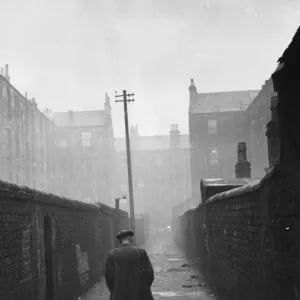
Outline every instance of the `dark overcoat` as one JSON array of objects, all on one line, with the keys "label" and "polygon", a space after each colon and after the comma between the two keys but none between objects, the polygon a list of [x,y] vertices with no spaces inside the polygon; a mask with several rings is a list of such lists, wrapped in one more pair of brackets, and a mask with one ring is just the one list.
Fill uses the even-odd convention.
[{"label": "dark overcoat", "polygon": [[142,249],[129,245],[125,245],[118,248],[111,250],[108,254],[106,262],[105,277],[106,283],[110,293],[110,300],[154,300],[151,292],[151,288],[154,278],[153,268],[146,251]]}]

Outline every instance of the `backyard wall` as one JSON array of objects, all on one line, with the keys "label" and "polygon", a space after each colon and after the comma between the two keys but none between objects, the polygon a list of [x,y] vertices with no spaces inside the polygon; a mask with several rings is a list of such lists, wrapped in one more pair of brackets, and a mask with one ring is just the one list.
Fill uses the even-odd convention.
[{"label": "backyard wall", "polygon": [[115,246],[116,225],[118,221],[123,227],[128,227],[128,214],[122,211],[118,212],[114,209],[104,205],[94,205],[68,199],[0,181],[0,299],[44,300],[49,299],[75,299],[99,280],[104,271],[104,263],[107,251]]},{"label": "backyard wall", "polygon": [[196,208],[186,212],[179,217],[175,216],[173,221],[176,226],[175,239],[192,260],[197,261],[198,268],[207,275],[208,280],[221,291],[228,293],[230,300],[237,299],[267,300],[300,299],[300,179],[300,127],[299,108],[300,90],[299,86],[300,78],[300,26],[291,43],[278,61],[280,65],[272,75],[273,86],[278,98],[277,108],[273,107],[272,117],[274,125],[278,130],[278,134],[279,146],[271,141],[268,145],[269,156],[273,165],[272,155],[280,153],[279,158],[275,164],[262,179],[253,181],[241,187],[217,194],[209,198],[202,199],[203,203]]},{"label": "backyard wall", "polygon": [[273,299],[295,299],[299,292],[299,278],[298,274],[300,253],[300,222],[298,214],[296,190],[280,170],[280,166],[276,165],[263,179],[254,181],[241,187],[215,195],[193,210],[189,210],[175,220],[177,230],[176,235],[177,244],[187,253],[190,259],[196,262],[199,269],[206,274],[208,280],[222,292],[238,299]]}]

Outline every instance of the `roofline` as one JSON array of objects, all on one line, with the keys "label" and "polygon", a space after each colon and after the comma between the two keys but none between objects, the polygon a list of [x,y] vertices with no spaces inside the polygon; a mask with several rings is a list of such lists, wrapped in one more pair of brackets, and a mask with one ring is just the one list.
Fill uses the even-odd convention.
[{"label": "roofline", "polygon": [[197,91],[197,96],[202,95],[218,94],[227,93],[247,92],[257,92],[257,94],[248,106],[241,110],[234,110],[216,111],[206,111],[196,112],[192,112],[192,109],[194,105],[190,102],[189,105],[188,113],[191,114],[205,114],[216,113],[233,112],[246,111],[252,103],[253,103],[260,93],[262,89],[250,89],[252,90],[247,90],[223,91],[216,92],[198,93]]},{"label": "roofline", "polygon": [[235,113],[244,112],[246,111],[248,107],[247,108],[240,110],[232,110],[210,111],[205,111],[195,112],[189,111],[189,114],[193,115],[206,114],[212,114],[229,113]]},{"label": "roofline", "polygon": [[[168,137],[171,135],[152,135],[142,136],[140,135],[136,138],[148,138],[163,137]],[[184,134],[179,134],[182,136],[189,136],[189,133],[182,133]],[[114,137],[117,139],[125,139],[125,137]]]},{"label": "roofline", "polygon": [[70,111],[57,112],[58,111],[52,113],[55,114],[66,114],[70,112],[71,111],[71,112],[76,113],[81,113],[85,112],[83,113],[94,112],[105,112],[105,110],[87,110],[77,111],[69,110]]},{"label": "roofline", "polygon": [[197,95],[215,94],[228,93],[246,92],[258,92],[261,90],[257,89],[251,89],[249,90],[237,90],[221,91],[214,92],[198,93],[197,91]]},{"label": "roofline", "polygon": [[67,126],[62,126],[55,124],[57,126],[55,127],[69,129],[80,128],[85,127],[83,128],[92,127],[92,128],[99,127],[105,127],[106,125],[107,124],[103,125],[83,125]]},{"label": "roofline", "polygon": [[[131,148],[131,152],[146,152],[163,151],[169,151],[173,149],[169,147],[170,148],[164,148],[148,149],[134,149],[132,146]],[[189,147],[181,147],[176,150],[178,151],[188,150],[191,148]],[[115,148],[116,152],[120,153],[122,152],[126,152],[126,148],[125,148],[121,150],[120,149],[116,149]]]},{"label": "roofline", "polygon": [[[5,77],[0,74],[0,76],[14,91],[32,106],[35,110],[47,119],[47,121],[51,122],[52,124],[53,125],[57,127],[56,123],[55,125],[53,121],[54,120],[49,119],[49,117],[44,114],[37,106],[35,107],[34,108],[34,104],[21,93],[17,88],[12,85],[10,81],[8,81]],[[37,102],[36,105],[38,104]]]}]

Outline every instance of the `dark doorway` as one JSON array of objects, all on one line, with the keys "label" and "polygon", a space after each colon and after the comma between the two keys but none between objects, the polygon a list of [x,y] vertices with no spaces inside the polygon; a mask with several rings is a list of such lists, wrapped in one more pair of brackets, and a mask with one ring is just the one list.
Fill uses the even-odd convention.
[{"label": "dark doorway", "polygon": [[53,300],[54,298],[54,277],[53,258],[53,245],[52,240],[53,236],[52,229],[52,218],[48,216],[44,216],[44,236],[45,256],[46,278],[46,300]]}]

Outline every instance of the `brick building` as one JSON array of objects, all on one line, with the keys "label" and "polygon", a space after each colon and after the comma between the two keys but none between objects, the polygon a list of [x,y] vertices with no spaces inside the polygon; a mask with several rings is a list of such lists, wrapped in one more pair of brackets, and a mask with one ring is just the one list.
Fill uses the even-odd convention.
[{"label": "brick building", "polygon": [[236,147],[239,142],[246,142],[247,146],[247,156],[251,164],[251,169],[252,177],[261,177],[265,174],[265,170],[268,166],[268,146],[266,134],[266,125],[271,120],[270,105],[273,92],[273,84],[271,79],[266,81],[261,90],[237,91],[229,92],[207,93],[198,93],[193,79],[189,88],[190,94],[189,121],[191,144],[191,171],[193,195],[197,198],[200,196],[199,183],[202,178],[222,178],[231,179],[235,177],[234,172],[234,167],[236,160]]},{"label": "brick building", "polygon": [[[135,209],[137,213],[147,211],[156,216],[163,215],[169,218],[168,211],[171,216],[171,208],[177,204],[191,196],[189,144],[189,136],[180,134],[177,125],[172,125],[170,135],[152,136],[140,136],[136,127],[131,127],[130,134],[131,140],[133,180]],[[127,191],[127,162],[125,138],[116,138],[115,147],[118,154],[118,165],[120,169],[118,180],[116,195],[123,193]]]},{"label": "brick building", "polygon": [[258,94],[253,101],[248,107],[245,113],[246,125],[245,129],[246,133],[245,140],[247,143],[247,149],[248,147],[247,155],[251,164],[251,169],[252,177],[262,177],[265,172],[265,168],[267,168],[269,164],[268,153],[268,144],[266,134],[266,128],[268,123],[271,119],[271,112],[270,108],[271,104],[271,99],[274,93],[273,85],[273,81],[270,79],[265,81],[265,83],[262,87]]},{"label": "brick building", "polygon": [[0,82],[0,179],[14,183],[40,189],[49,192],[54,190],[55,171],[55,125],[41,112],[40,112],[34,99],[29,100],[14,88],[10,83],[8,65],[6,65],[4,73],[4,68],[1,69]]},{"label": "brick building", "polygon": [[60,170],[58,176],[58,186],[59,194],[67,196],[71,198],[81,199],[88,202],[100,201],[109,204],[113,197],[112,186],[113,182],[114,154],[114,135],[112,123],[110,100],[106,93],[105,100],[104,110],[96,111],[84,111],[76,112],[72,111],[66,112],[58,112],[54,113],[54,123],[58,127],[56,136],[57,144],[57,152],[56,154],[57,166]]},{"label": "brick building", "polygon": [[234,178],[234,165],[236,161],[236,147],[237,143],[244,140],[246,127],[246,121],[244,115],[246,109],[260,91],[253,90],[210,93],[198,93],[193,79],[189,88],[190,94],[189,119],[189,123],[191,147],[191,171],[193,195],[197,198],[200,196],[199,183],[202,178]]}]

